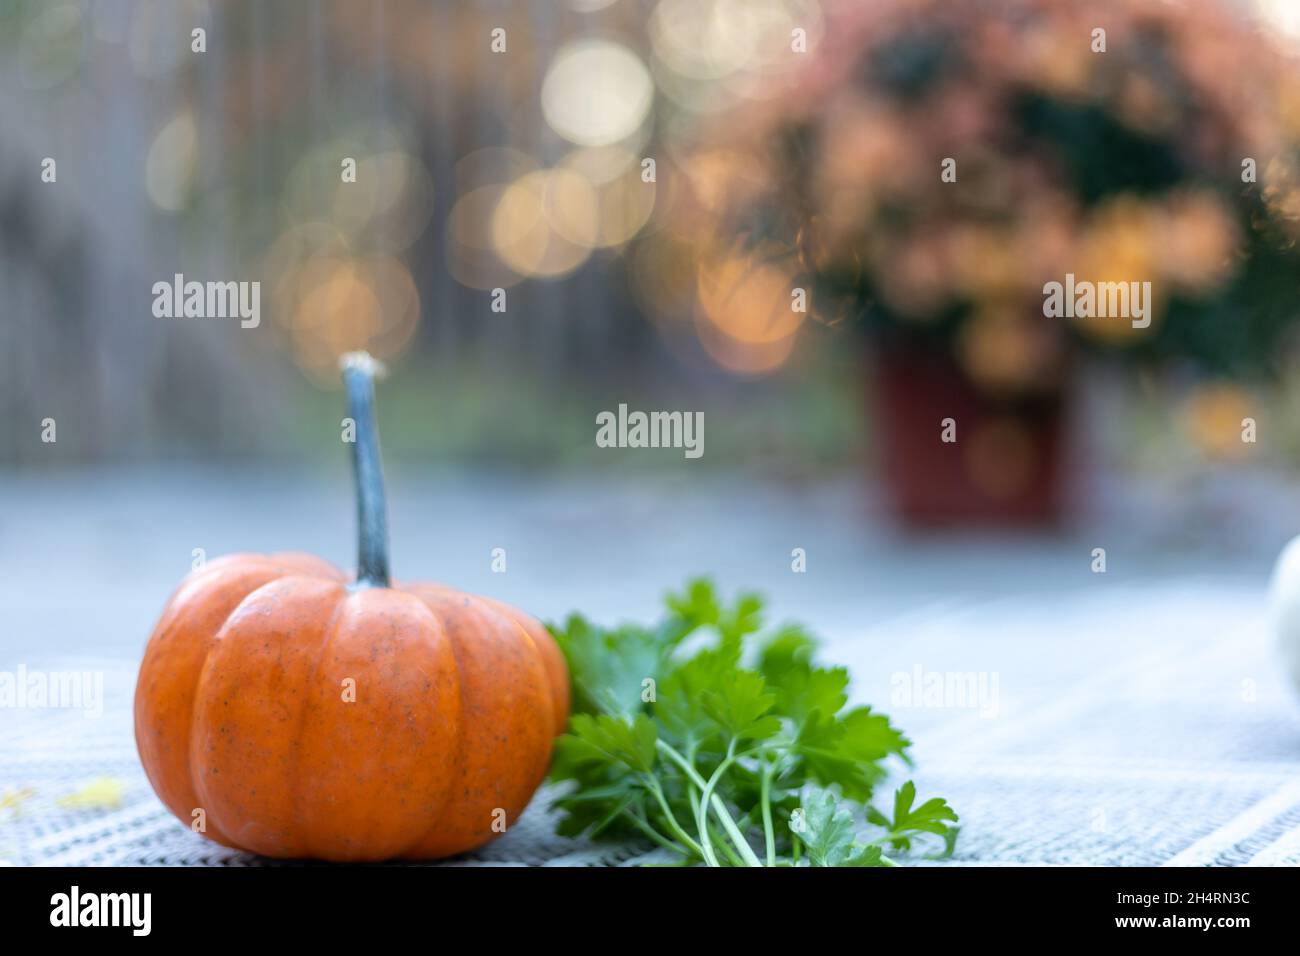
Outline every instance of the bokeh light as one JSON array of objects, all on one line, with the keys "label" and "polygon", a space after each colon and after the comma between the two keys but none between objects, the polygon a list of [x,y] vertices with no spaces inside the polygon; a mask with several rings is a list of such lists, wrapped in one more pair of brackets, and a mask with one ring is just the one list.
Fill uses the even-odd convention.
[{"label": "bokeh light", "polygon": [[285,281],[294,305],[288,316],[292,353],[299,367],[324,385],[336,382],[338,358],[349,351],[364,349],[381,359],[390,360],[402,352],[409,343],[419,322],[420,304],[417,288],[405,265],[391,256],[366,259],[320,256],[305,261]]},{"label": "bokeh light", "polygon": [[145,184],[150,199],[159,209],[175,213],[185,206],[190,195],[197,157],[198,131],[193,113],[185,109],[164,125],[155,136],[148,152],[145,165]]},{"label": "bokeh light", "polygon": [[[824,28],[820,5],[814,0],[660,0],[648,23],[653,52],[652,69],[660,88],[680,108],[689,112],[707,112],[727,107],[742,98],[758,98],[774,94],[780,86],[762,82],[772,74],[792,70],[820,41]],[[794,50],[794,33],[802,30],[803,53]]]},{"label": "bokeh light", "polygon": [[[594,193],[595,222],[590,242],[601,248],[617,247],[633,239],[649,221],[655,209],[657,183],[643,181],[638,156],[629,150],[619,147],[577,149],[566,155],[561,167],[578,175]],[[566,234],[572,241],[580,241],[575,235]]]},{"label": "bokeh light", "polygon": [[596,193],[585,179],[570,170],[544,170],[526,173],[505,190],[493,211],[491,231],[493,245],[503,261],[520,275],[551,278],[570,273],[588,258],[595,243],[597,231]]},{"label": "bokeh light", "polygon": [[191,31],[196,27],[208,28],[210,21],[208,4],[203,0],[141,0],[134,8],[128,40],[131,65],[137,74],[146,79],[160,78],[174,71],[191,52]]},{"label": "bokeh light", "polygon": [[564,46],[556,54],[546,74],[541,91],[541,105],[546,121],[555,132],[573,143],[590,146],[610,145],[632,137],[648,119],[653,102],[654,90],[649,73],[639,58],[623,45],[605,39],[585,39]]},{"label": "bokeh light", "polygon": [[793,309],[793,291],[797,283],[794,259],[774,251],[761,249],[747,254],[731,254],[716,260],[704,260],[698,265],[697,282],[698,306],[696,316],[702,344],[713,358],[732,371],[750,374],[769,372],[780,366],[792,353],[796,334],[807,314]]},{"label": "bokeh light", "polygon": [[20,40],[19,66],[22,83],[27,88],[37,90],[53,88],[73,77],[78,73],[81,58],[83,22],[79,5],[71,2],[46,4],[23,29]]},{"label": "bokeh light", "polygon": [[1183,430],[1195,448],[1208,458],[1219,460],[1237,460],[1248,454],[1253,446],[1241,440],[1244,419],[1257,417],[1260,405],[1243,387],[1232,383],[1219,381],[1207,383],[1196,388],[1186,399],[1181,416]]}]

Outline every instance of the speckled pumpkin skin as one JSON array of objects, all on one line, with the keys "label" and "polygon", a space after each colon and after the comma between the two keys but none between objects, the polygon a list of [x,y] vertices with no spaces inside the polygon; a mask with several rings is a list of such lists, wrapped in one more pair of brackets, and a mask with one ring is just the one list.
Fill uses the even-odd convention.
[{"label": "speckled pumpkin skin", "polygon": [[[534,619],[502,603],[428,583],[350,590],[346,576],[327,562],[305,554],[237,555],[216,559],[186,578],[168,604],[146,648],[135,697],[135,732],[142,763],[161,801],[188,826],[203,809],[207,837],[226,845],[273,857],[355,861],[438,858],[470,850],[492,840],[499,807],[511,824],[522,812],[547,770],[554,737],[564,730],[569,708],[569,681],[562,655],[548,632]],[[355,680],[355,702],[344,702],[347,678]]]}]

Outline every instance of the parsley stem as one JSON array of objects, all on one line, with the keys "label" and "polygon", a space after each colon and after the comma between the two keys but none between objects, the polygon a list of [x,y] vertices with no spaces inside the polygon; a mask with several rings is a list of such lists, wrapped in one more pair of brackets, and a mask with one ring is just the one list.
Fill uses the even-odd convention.
[{"label": "parsley stem", "polygon": [[748,866],[755,867],[762,867],[764,863],[758,858],[726,809],[722,800],[715,793],[711,799],[711,804],[717,812],[724,814],[721,821],[723,826]]},{"label": "parsley stem", "polygon": [[[715,845],[719,848],[729,864],[734,867],[744,867],[748,865],[735,853],[728,841],[717,837]],[[716,832],[712,824],[709,824],[710,833],[716,837]]]},{"label": "parsley stem", "polygon": [[[691,810],[691,819],[698,821],[701,807],[698,789],[688,778],[686,790]],[[721,847],[732,865],[738,867],[745,865],[726,842],[719,840],[717,845]],[[695,757],[695,747],[693,743],[686,749],[686,759],[693,764]],[[713,823],[709,823],[709,830],[711,835],[716,833]],[[699,856],[703,856],[702,849]]]},{"label": "parsley stem", "polygon": [[766,865],[770,867],[775,866],[776,862],[775,841],[772,817],[771,802],[771,785],[774,769],[773,765],[764,763],[761,780],[761,808],[765,835]]},{"label": "parsley stem", "polygon": [[[749,866],[763,866],[744,839],[721,798],[710,792],[708,784],[700,775],[692,763],[688,761],[674,748],[661,739],[656,741],[657,749],[681,768],[687,776],[701,791],[701,805],[712,807],[723,827]],[[701,845],[702,852],[706,847],[712,855],[711,841]],[[715,854],[709,865],[718,866]],[[707,820],[707,812],[702,815]]]},{"label": "parsley stem", "polygon": [[[696,780],[688,777],[686,789],[691,811],[691,819],[695,821],[697,826],[699,821],[701,804],[699,794],[699,789],[696,785]],[[693,767],[696,759],[696,745],[695,741],[689,741],[685,748],[685,761]],[[729,860],[736,866],[742,865],[741,861],[732,854]],[[701,848],[699,852],[704,862],[708,863]],[[704,781],[699,781],[701,788]],[[712,824],[709,829],[712,831]]]},{"label": "parsley stem", "polygon": [[704,856],[701,847],[681,826],[670,806],[663,791],[658,779],[651,775],[646,775],[647,784],[663,812],[670,832],[695,855]]},{"label": "parsley stem", "polygon": [[[736,761],[735,748],[736,741],[734,737],[729,744],[727,754],[707,782],[701,796],[702,808],[711,806],[719,811],[720,822],[747,865],[758,867],[763,865],[755,854],[723,803],[714,791],[723,774]],[[711,840],[707,825],[707,812],[702,809],[699,821],[702,848],[705,852],[707,859],[712,858],[712,866],[717,866],[716,856],[713,852]]]},{"label": "parsley stem", "polygon": [[700,833],[701,843],[707,864],[715,867],[719,865],[714,851],[707,817],[710,800],[720,776],[729,766],[734,757],[734,740],[729,746],[725,759],[720,763],[706,783],[701,795],[701,807],[697,814],[697,827]]},{"label": "parsley stem", "polygon": [[[698,820],[700,807],[700,803],[698,790],[693,781],[688,780],[687,791],[693,818]],[[690,764],[694,765],[695,754],[693,748],[688,751],[688,760]]]},{"label": "parsley stem", "polygon": [[707,782],[699,775],[692,762],[683,757],[677,750],[660,738],[656,743],[657,749],[681,768],[695,786],[702,791]]},{"label": "parsley stem", "polygon": [[655,843],[663,847],[690,856],[686,848],[669,840],[661,834],[639,814],[629,809],[626,814],[636,827]]}]

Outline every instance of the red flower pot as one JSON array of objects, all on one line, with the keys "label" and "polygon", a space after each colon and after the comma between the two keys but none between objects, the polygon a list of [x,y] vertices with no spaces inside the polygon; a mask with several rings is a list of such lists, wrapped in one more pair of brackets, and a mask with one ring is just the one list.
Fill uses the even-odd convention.
[{"label": "red flower pot", "polygon": [[1027,394],[996,396],[976,388],[944,348],[892,343],[874,352],[870,377],[878,436],[878,465],[895,513],[909,526],[1013,525],[1040,526],[1058,523],[1064,509],[1065,385]]}]

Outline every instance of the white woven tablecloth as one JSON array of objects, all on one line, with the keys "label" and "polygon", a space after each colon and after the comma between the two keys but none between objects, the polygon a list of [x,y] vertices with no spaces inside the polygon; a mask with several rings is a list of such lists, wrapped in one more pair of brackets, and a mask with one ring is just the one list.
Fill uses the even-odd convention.
[{"label": "white woven tablecloth", "polygon": [[[410,578],[441,579],[504,598],[551,619],[579,606],[601,621],[654,614],[662,591],[693,569],[719,572],[724,590],[753,586],[769,594],[774,617],[802,620],[827,638],[823,656],[852,668],[854,698],[886,710],[913,740],[919,794],[945,796],[961,815],[962,831],[952,864],[1300,864],[1300,709],[1275,660],[1263,613],[1267,568],[1291,529],[1279,526],[1275,507],[1240,513],[1263,495],[1217,494],[1197,521],[1163,518],[1156,493],[1120,513],[1094,517],[1080,533],[1018,539],[901,539],[878,529],[855,481],[796,492],[725,480],[684,482],[670,493],[633,484],[400,480],[393,481],[395,566]],[[20,864],[245,864],[259,861],[207,843],[161,808],[142,773],[132,740],[131,703],[135,671],[148,629],[197,545],[212,553],[297,547],[346,560],[348,476],[344,469],[320,482],[198,473],[0,481],[0,501],[30,506],[0,508],[0,669],[102,670],[107,704],[98,720],[73,711],[0,709],[0,793],[31,792],[16,810],[0,808],[0,859]],[[606,864],[637,861],[635,848],[596,846],[554,837],[544,791],[510,833],[460,864]],[[984,675],[995,707],[909,706],[896,693],[920,668],[921,675]],[[101,776],[122,782],[122,806],[71,810],[58,801]],[[1090,573],[1090,549],[1100,541],[1109,550],[1109,573]],[[492,574],[489,554],[497,544],[509,550],[509,573]],[[791,574],[789,556],[794,545],[808,550],[808,573]]]},{"label": "white woven tablecloth", "polygon": [[[1259,592],[1196,582],[1128,594],[1090,590],[1046,600],[929,606],[827,648],[827,655],[877,679],[858,680],[855,697],[880,703],[915,740],[916,776],[922,795],[943,794],[960,811],[963,827],[954,863],[1087,864],[1300,864],[1300,714],[1277,676],[1259,612]],[[155,799],[136,758],[131,725],[132,661],[78,658],[48,665],[104,672],[106,707],[99,720],[68,711],[5,711],[0,732],[0,791],[27,788],[33,793],[16,812],[0,810],[0,858],[19,864],[255,864],[261,861],[206,842],[173,818]],[[544,790],[512,832],[457,864],[608,865],[639,861],[636,848],[600,846],[555,837]],[[896,694],[903,674],[913,679],[918,665],[924,673],[982,673],[993,695],[972,706],[906,706]],[[125,785],[121,808],[65,809],[57,800],[102,776]]]}]

